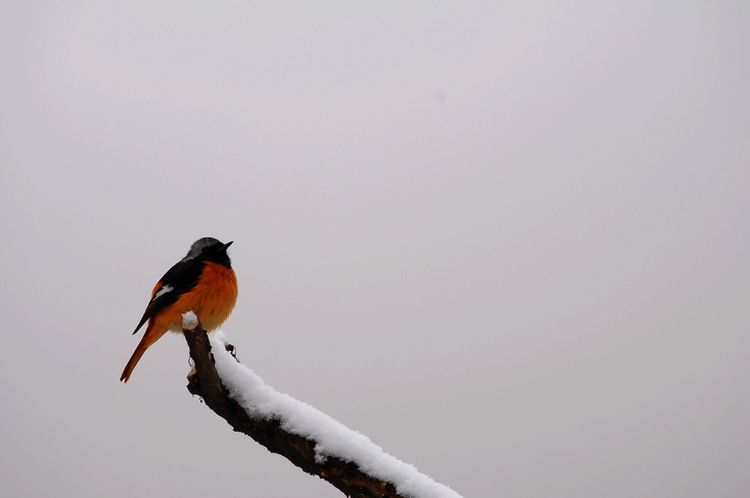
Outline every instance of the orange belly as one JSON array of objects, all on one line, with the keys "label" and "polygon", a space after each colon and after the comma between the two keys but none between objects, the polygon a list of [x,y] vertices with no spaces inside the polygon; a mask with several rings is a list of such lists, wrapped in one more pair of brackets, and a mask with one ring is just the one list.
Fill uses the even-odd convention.
[{"label": "orange belly", "polygon": [[176,332],[182,332],[182,315],[189,311],[195,312],[204,330],[211,331],[219,327],[229,316],[237,300],[238,290],[237,280],[233,270],[223,265],[207,261],[200,282],[192,290],[182,295],[176,303],[163,310],[150,320],[157,319],[153,327],[148,327],[158,330],[170,330]]}]

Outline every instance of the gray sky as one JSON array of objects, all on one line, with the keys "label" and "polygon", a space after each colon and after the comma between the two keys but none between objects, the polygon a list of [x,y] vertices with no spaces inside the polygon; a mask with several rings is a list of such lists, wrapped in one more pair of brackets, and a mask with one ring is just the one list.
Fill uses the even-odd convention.
[{"label": "gray sky", "polygon": [[166,336],[146,353],[127,386],[117,380],[139,338],[131,335],[157,279],[202,235],[236,241],[230,250],[241,286],[237,309],[224,327],[241,360],[275,388],[310,403],[463,495],[529,497],[745,497],[750,491],[750,11],[745,2],[455,3],[331,2],[257,6],[243,2],[8,2],[0,7],[0,306],[5,330],[0,356],[0,495],[5,496],[188,497],[192,496],[335,497],[340,493],[233,431],[186,391],[187,347],[179,335]]}]

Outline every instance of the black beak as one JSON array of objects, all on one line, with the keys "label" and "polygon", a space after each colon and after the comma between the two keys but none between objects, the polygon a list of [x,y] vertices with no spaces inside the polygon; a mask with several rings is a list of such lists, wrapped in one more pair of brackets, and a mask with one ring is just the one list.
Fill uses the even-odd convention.
[{"label": "black beak", "polygon": [[226,251],[227,248],[233,244],[233,241],[229,241],[223,245],[222,250]]}]

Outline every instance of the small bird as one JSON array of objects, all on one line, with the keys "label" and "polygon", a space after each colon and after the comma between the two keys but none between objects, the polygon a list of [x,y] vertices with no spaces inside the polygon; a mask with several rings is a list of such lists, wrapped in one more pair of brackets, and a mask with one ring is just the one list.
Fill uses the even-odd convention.
[{"label": "small bird", "polygon": [[230,315],[235,305],[238,293],[238,287],[235,273],[232,269],[227,249],[233,242],[223,243],[214,238],[205,237],[194,242],[186,256],[167,271],[156,284],[152,292],[151,298],[140,321],[135,329],[133,335],[148,321],[145,333],[123,371],[120,380],[125,382],[129,380],[133,370],[147,349],[168,331],[182,332],[182,315],[190,310],[196,314],[204,330],[209,332],[218,328]]}]

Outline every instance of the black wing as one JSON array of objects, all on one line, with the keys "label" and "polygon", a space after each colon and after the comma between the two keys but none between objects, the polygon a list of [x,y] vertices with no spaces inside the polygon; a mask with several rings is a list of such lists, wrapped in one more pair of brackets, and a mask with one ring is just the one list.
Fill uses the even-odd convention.
[{"label": "black wing", "polygon": [[159,281],[160,285],[156,288],[148,305],[138,325],[135,329],[133,335],[151,318],[159,312],[176,303],[181,295],[193,289],[198,283],[201,275],[205,266],[205,262],[194,259],[185,261],[181,261],[177,263],[167,271]]}]

